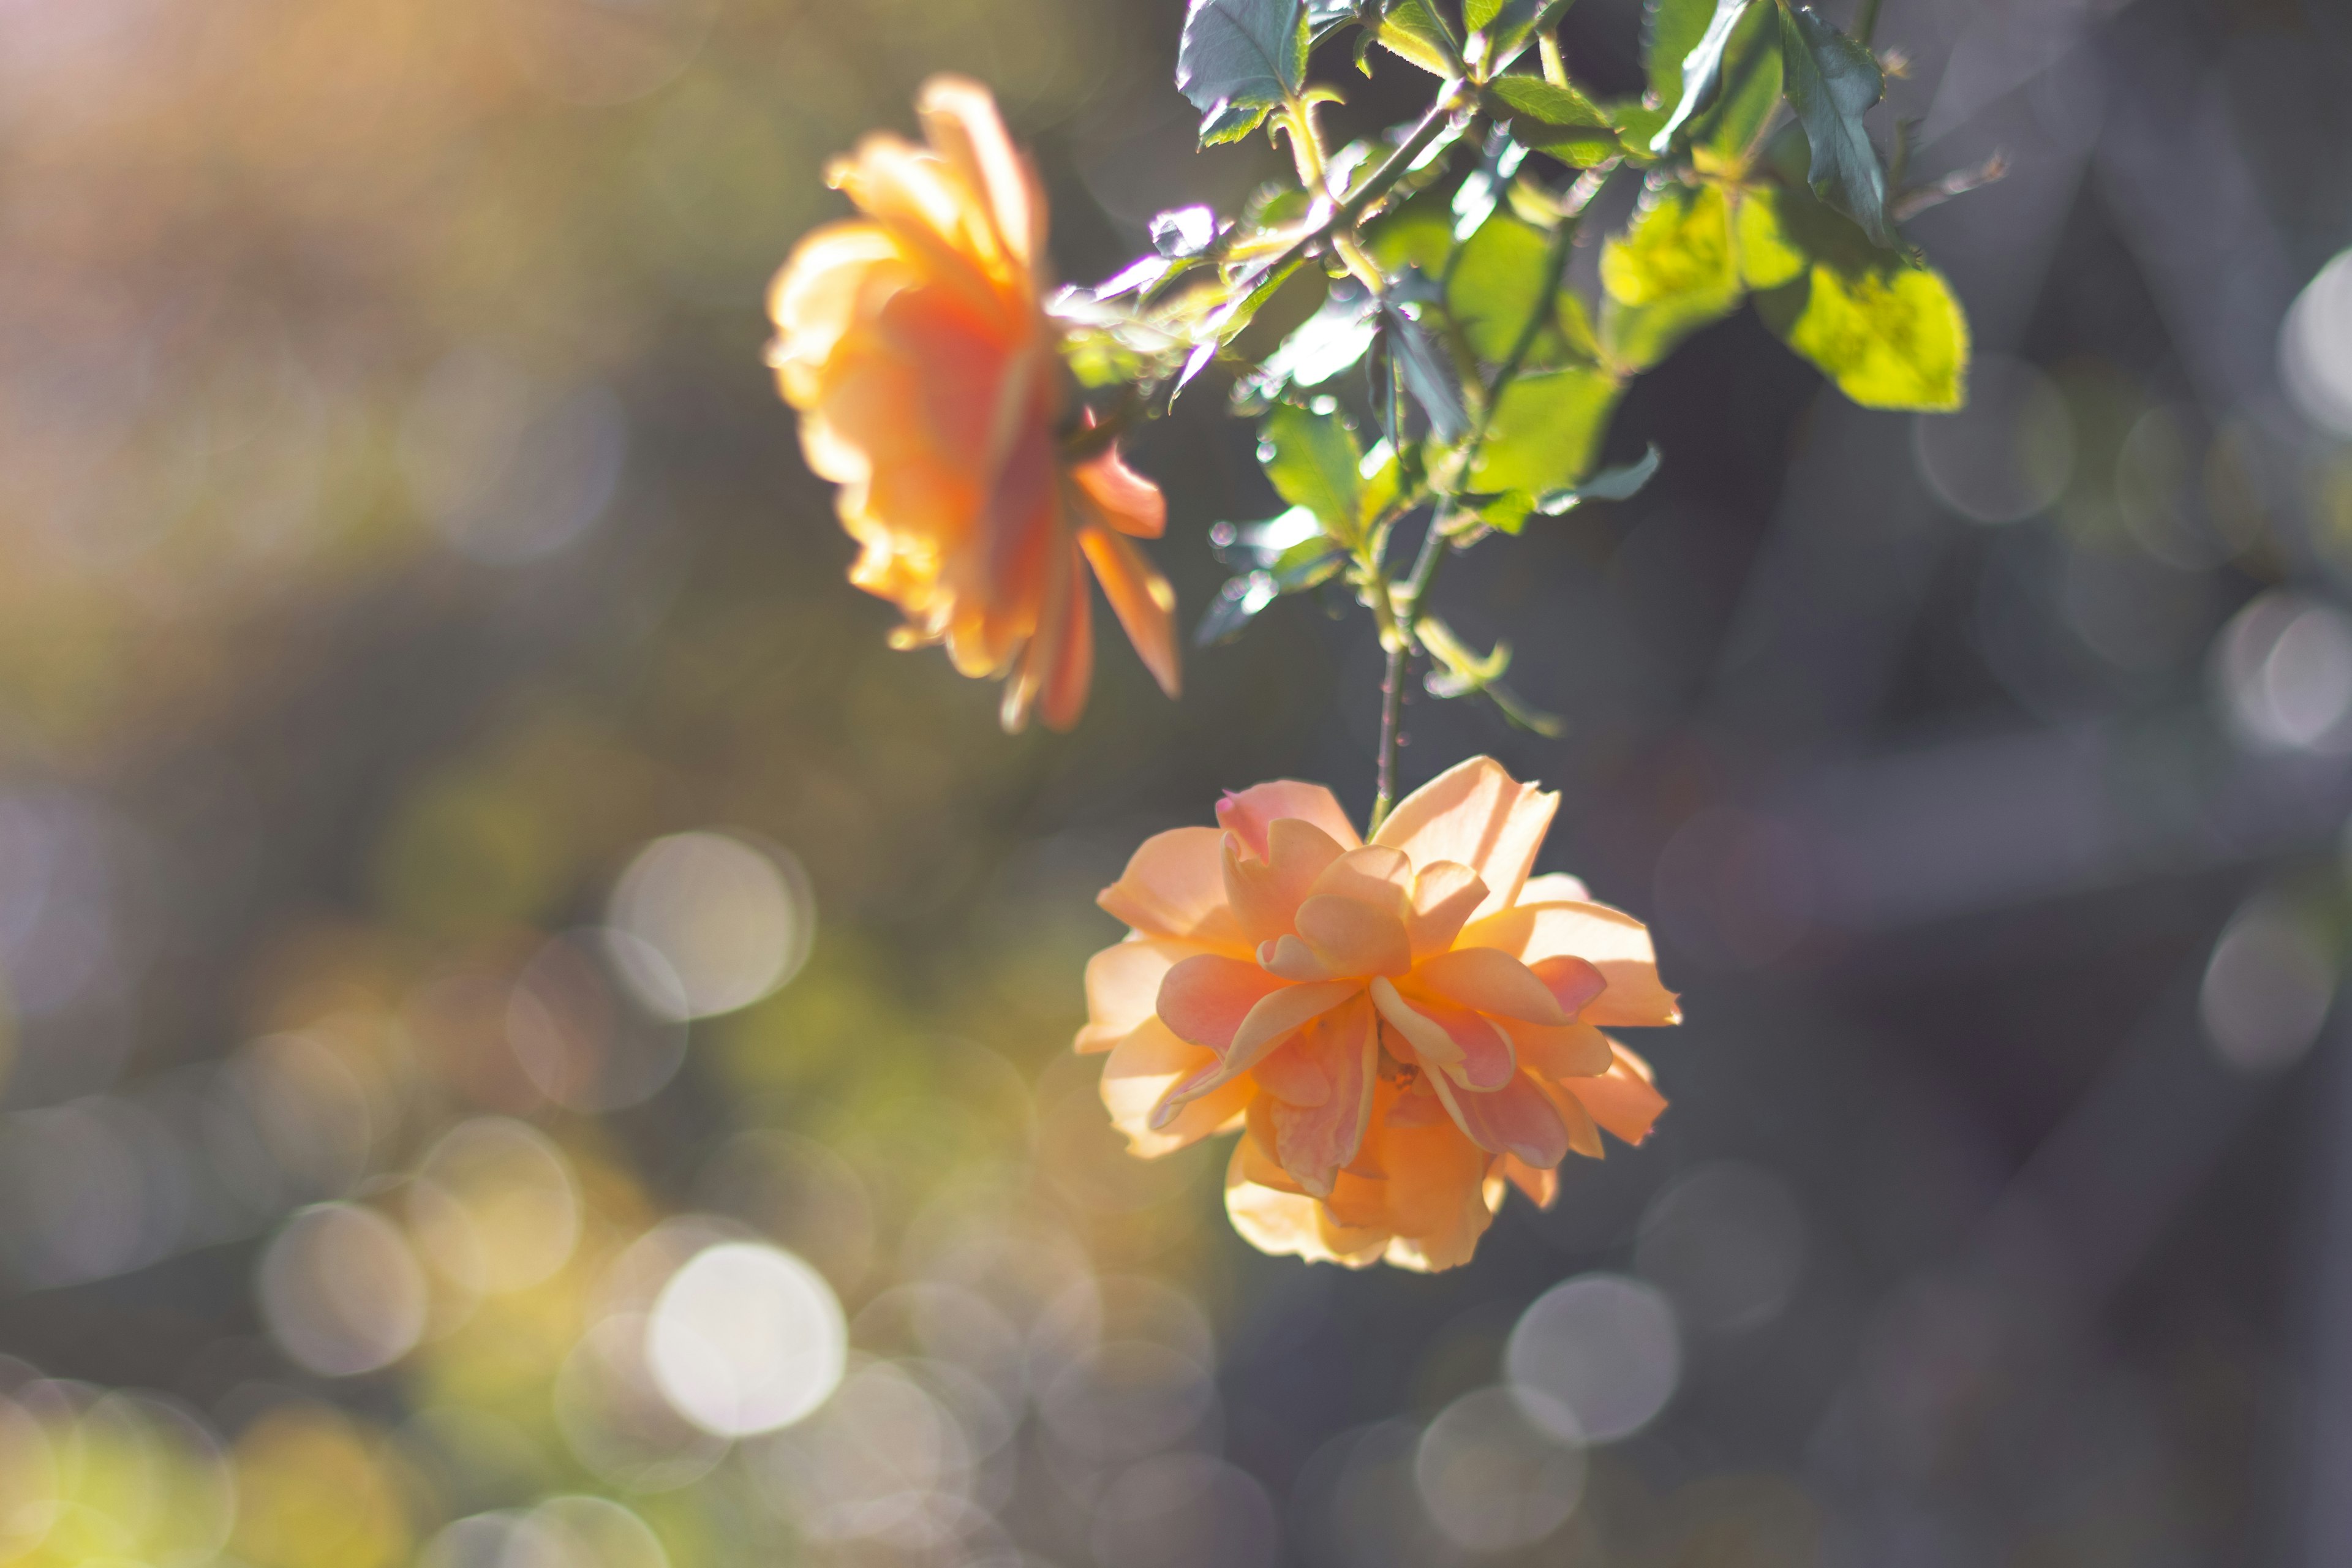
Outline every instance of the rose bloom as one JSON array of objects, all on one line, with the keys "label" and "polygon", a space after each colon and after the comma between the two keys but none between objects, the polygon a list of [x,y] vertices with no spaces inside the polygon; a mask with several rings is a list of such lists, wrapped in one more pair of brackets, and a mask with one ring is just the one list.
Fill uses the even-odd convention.
[{"label": "rose bloom", "polygon": [[1134,1154],[1154,1158],[1216,1132],[1242,1129],[1226,1173],[1227,1210],[1243,1236],[1263,1250],[1361,1267],[1380,1259],[1425,1271],[1466,1262],[1511,1184],[1548,1206],[1568,1152],[1601,1156],[1601,1130],[1638,1144],[1665,1106],[1647,1066],[1601,1028],[1679,1023],[1677,998],[1661,986],[1645,926],[1591,900],[1574,878],[1528,875],[1558,802],[1481,756],[1458,765],[1402,801],[1367,845],[1325,787],[1291,782],[1259,784],[1219,804],[1219,828],[1182,827],[1149,838],[1098,902],[1133,930],[1087,965],[1089,1018],[1076,1049],[1109,1052],[1101,1093]]},{"label": "rose bloom", "polygon": [[1063,442],[1082,426],[1057,353],[1057,331],[1040,305],[1047,206],[1032,166],[1013,143],[985,88],[960,78],[935,77],[917,98],[928,146],[872,133],[827,174],[866,216],[816,229],[802,240],[771,288],[770,310],[779,332],[768,354],[784,399],[801,413],[802,445],[812,469],[839,485],[838,515],[861,549],[850,581],[898,605],[907,618],[893,645],[942,644],[961,673],[1008,677],[1002,720],[1017,731],[1035,709],[1055,729],[1076,722],[1093,673],[1089,565],[1146,664],[1171,697],[1180,682],[1171,588],[1132,542],[1163,531],[1164,500],[1106,444],[1074,460]]}]

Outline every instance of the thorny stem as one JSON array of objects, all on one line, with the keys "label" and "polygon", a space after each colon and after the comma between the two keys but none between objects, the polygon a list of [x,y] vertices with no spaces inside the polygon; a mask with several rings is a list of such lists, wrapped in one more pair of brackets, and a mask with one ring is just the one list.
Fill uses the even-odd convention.
[{"label": "thorny stem", "polygon": [[1519,374],[1550,315],[1575,242],[1581,214],[1624,164],[1614,170],[1587,172],[1571,189],[1548,252],[1543,286],[1508,354],[1487,383],[1479,414],[1454,465],[1448,492],[1440,494],[1414,563],[1400,592],[1392,592],[1385,574],[1376,571],[1370,587],[1387,654],[1382,688],[1381,728],[1376,766],[1376,795],[1370,829],[1376,834],[1395,803],[1396,752],[1402,742],[1402,710],[1406,680],[1417,642],[1418,623],[1444,557],[1455,510],[1454,493],[1474,468],[1504,393]]}]

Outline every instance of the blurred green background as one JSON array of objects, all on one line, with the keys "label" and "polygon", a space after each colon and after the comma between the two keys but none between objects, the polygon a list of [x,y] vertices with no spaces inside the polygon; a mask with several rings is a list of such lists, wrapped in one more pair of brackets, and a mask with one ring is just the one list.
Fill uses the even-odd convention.
[{"label": "blurred green background", "polygon": [[[1649,1146],[1571,1170],[1550,1214],[1511,1202],[1473,1267],[1434,1279],[1318,1270],[1249,1253],[1220,1212],[1221,1148],[1129,1162],[1068,1045],[1084,957],[1118,931],[1090,900],[1148,832],[1208,817],[1218,790],[1289,774],[1369,805],[1378,658],[1362,623],[1281,604],[1238,646],[1196,653],[1175,706],[1114,646],[1078,731],[1010,739],[937,653],[895,654],[761,364],[763,285],[801,230],[843,210],[820,169],[941,68],[989,81],[1048,179],[1064,276],[1109,275],[1164,207],[1238,201],[1279,165],[1264,143],[1197,155],[1172,69],[1176,0],[0,0],[0,1563],[274,1568],[761,1563],[1356,1568],[1480,1562],[1644,1565],[2339,1563],[2351,1558],[2352,1089],[2329,1018],[2346,948],[2341,829],[2352,798],[2352,260],[2351,16],[2324,0],[1888,0],[1880,29],[1929,175],[2007,151],[2011,176],[1912,226],[1969,304],[1979,351],[1971,410],[1940,420],[1857,412],[1742,314],[1640,384],[1608,445],[1667,457],[1643,497],[1488,545],[1448,573],[1441,612],[1570,726],[1553,742],[1426,700],[1412,707],[1408,784],[1476,750],[1565,792],[1546,860],[1652,922],[1691,1025],[1644,1043],[1675,1106]],[[1275,512],[1243,426],[1197,394],[1133,449],[1172,499],[1160,559],[1195,616],[1219,579],[1207,529]],[[1579,76],[1634,90],[1638,7],[1583,0],[1566,27]],[[1393,61],[1362,82],[1335,58],[1349,133],[1412,113],[1429,83]]]}]

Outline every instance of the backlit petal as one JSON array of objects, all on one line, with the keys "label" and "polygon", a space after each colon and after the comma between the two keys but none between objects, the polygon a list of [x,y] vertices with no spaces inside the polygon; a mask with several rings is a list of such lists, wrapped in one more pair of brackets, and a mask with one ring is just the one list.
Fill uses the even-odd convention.
[{"label": "backlit petal", "polygon": [[1582,1104],[1599,1125],[1629,1144],[1639,1144],[1647,1135],[1659,1114],[1666,1109],[1666,1101],[1651,1081],[1645,1063],[1624,1047],[1612,1041],[1615,1058],[1606,1075],[1566,1079],[1561,1086]]},{"label": "backlit petal", "polygon": [[1407,925],[1414,958],[1419,959],[1450,949],[1474,911],[1486,900],[1489,889],[1470,868],[1458,862],[1442,861],[1420,867],[1413,883]]},{"label": "backlit petal", "polygon": [[1328,1090],[1321,1102],[1307,1106],[1276,1100],[1268,1103],[1278,1163],[1310,1194],[1329,1195],[1339,1169],[1354,1160],[1364,1138],[1373,1101],[1374,1069],[1378,1049],[1371,1008],[1360,999],[1307,1029],[1285,1050],[1314,1058],[1325,1077]]},{"label": "backlit petal", "polygon": [[1497,1021],[1513,1043],[1518,1064],[1548,1079],[1589,1078],[1606,1072],[1613,1059],[1610,1039],[1591,1025],[1577,1024],[1550,1027],[1506,1019]]},{"label": "backlit petal", "polygon": [[1263,784],[1225,795],[1216,806],[1220,826],[1235,834],[1260,858],[1269,857],[1270,828],[1276,820],[1292,819],[1313,825],[1344,850],[1361,847],[1361,841],[1348,816],[1329,790],[1322,785],[1286,780]]},{"label": "backlit petal", "polygon": [[1475,921],[1461,933],[1460,944],[1494,947],[1513,954],[1531,964],[1552,956],[1577,956],[1595,964],[1608,982],[1607,989],[1582,1012],[1586,1021],[1611,1026],[1664,1026],[1682,1021],[1677,998],[1661,984],[1648,929],[1631,916],[1603,905],[1585,902],[1523,905]]},{"label": "backlit petal", "polygon": [[1155,1020],[1146,1022],[1111,1050],[1106,1060],[1099,1091],[1115,1127],[1128,1138],[1129,1154],[1153,1159],[1228,1128],[1241,1117],[1255,1089],[1246,1080],[1238,1080],[1191,1101],[1163,1125],[1155,1129],[1149,1119],[1171,1086],[1214,1061],[1213,1055],[1177,1037]]},{"label": "backlit petal", "polygon": [[1475,913],[1482,916],[1512,905],[1526,881],[1558,804],[1558,796],[1514,780],[1491,758],[1475,757],[1455,766],[1399,802],[1371,842],[1402,849],[1416,864],[1453,861],[1469,865],[1487,884],[1489,893]]},{"label": "backlit petal", "polygon": [[1078,531],[1079,543],[1130,642],[1163,692],[1173,699],[1181,690],[1181,655],[1174,622],[1176,598],[1172,586],[1136,545],[1123,537],[1099,527],[1087,527]]},{"label": "backlit petal", "polygon": [[1493,1091],[1478,1092],[1453,1086],[1441,1074],[1433,1085],[1457,1126],[1478,1146],[1496,1153],[1509,1153],[1533,1166],[1555,1167],[1570,1150],[1570,1134],[1559,1112],[1532,1079],[1521,1072]]},{"label": "backlit petal", "polygon": [[1353,898],[1396,910],[1401,919],[1406,908],[1412,879],[1411,862],[1402,853],[1387,847],[1369,846],[1348,851],[1326,868],[1311,886],[1310,894]]},{"label": "backlit petal", "polygon": [[1156,1013],[1178,1037],[1223,1056],[1230,1050],[1236,1033],[1254,1008],[1270,994],[1286,988],[1285,983],[1251,963],[1225,955],[1202,953],[1185,958],[1171,966],[1164,975],[1156,1000]]},{"label": "backlit petal", "polygon": [[1108,526],[1122,534],[1139,538],[1159,538],[1165,531],[1166,502],[1158,487],[1129,468],[1114,446],[1070,469],[1074,481],[1081,488],[1087,500]]},{"label": "backlit petal", "polygon": [[1552,1026],[1569,1021],[1553,992],[1525,963],[1494,948],[1466,947],[1435,955],[1415,966],[1405,990],[1409,995],[1423,992],[1480,1012]]},{"label": "backlit petal", "polygon": [[1412,952],[1403,922],[1392,905],[1383,907],[1349,897],[1319,893],[1298,904],[1295,921],[1297,934],[1331,972],[1345,975],[1402,975],[1412,968]]},{"label": "backlit petal", "polygon": [[1170,968],[1198,951],[1188,944],[1160,939],[1131,939],[1099,951],[1088,961],[1084,980],[1090,1022],[1079,1033],[1076,1048],[1081,1053],[1107,1049],[1156,1012],[1160,987]]},{"label": "backlit petal", "polygon": [[1181,939],[1246,953],[1250,945],[1226,902],[1221,855],[1222,834],[1210,827],[1181,827],[1152,836],[1135,851],[1119,880],[1098,895],[1097,904],[1117,919],[1149,936]]}]

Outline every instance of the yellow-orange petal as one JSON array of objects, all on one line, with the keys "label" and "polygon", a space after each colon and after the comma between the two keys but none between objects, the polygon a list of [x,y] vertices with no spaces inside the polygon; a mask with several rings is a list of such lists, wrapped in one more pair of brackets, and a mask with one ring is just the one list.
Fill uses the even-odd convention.
[{"label": "yellow-orange petal", "polygon": [[[1091,625],[1091,602],[1076,547],[1071,548],[1067,568],[1058,575],[1061,585],[1058,600],[1049,597],[1045,615],[1060,622],[1040,691],[1039,712],[1048,728],[1064,732],[1075,726],[1084,708],[1093,670],[1094,647]],[[1045,641],[1042,627],[1038,643]]]},{"label": "yellow-orange petal", "polygon": [[1485,901],[1489,889],[1474,870],[1459,862],[1442,861],[1418,868],[1412,886],[1407,925],[1414,958],[1418,959],[1450,949],[1475,909]]},{"label": "yellow-orange petal", "polygon": [[1182,940],[1237,952],[1248,952],[1249,943],[1225,901],[1221,844],[1223,835],[1213,828],[1192,826],[1169,830],[1150,837],[1134,852],[1119,880],[1098,895],[1097,904],[1115,918],[1149,936]]},{"label": "yellow-orange petal", "polygon": [[1608,906],[1588,903],[1521,905],[1474,921],[1462,934],[1460,944],[1497,948],[1532,964],[1553,956],[1574,956],[1594,964],[1608,982],[1607,988],[1582,1011],[1586,1021],[1610,1026],[1666,1026],[1682,1021],[1677,996],[1664,989],[1658,976],[1654,946],[1646,926],[1633,917]]},{"label": "yellow-orange petal", "polygon": [[1154,1127],[1150,1118],[1171,1086],[1214,1061],[1211,1053],[1180,1039],[1156,1020],[1148,1020],[1113,1047],[1106,1060],[1099,1092],[1115,1127],[1128,1138],[1129,1154],[1154,1159],[1226,1129],[1241,1118],[1255,1089],[1246,1080],[1237,1081],[1192,1100],[1165,1122]]},{"label": "yellow-orange petal", "polygon": [[1145,665],[1166,695],[1174,699],[1181,691],[1181,654],[1174,625],[1176,597],[1171,585],[1134,543],[1103,528],[1087,527],[1079,530],[1079,542],[1120,624]]},{"label": "yellow-orange petal", "polygon": [[1530,877],[1523,886],[1515,903],[1528,904],[1542,902],[1591,902],[1591,896],[1585,883],[1580,879],[1565,873],[1549,873]]},{"label": "yellow-orange petal", "polygon": [[1155,938],[1131,938],[1099,951],[1089,959],[1084,974],[1089,1021],[1078,1033],[1075,1049],[1084,1053],[1107,1049],[1156,1013],[1160,988],[1170,968],[1198,951],[1187,943]]},{"label": "yellow-orange petal", "polygon": [[1467,1261],[1492,1218],[1483,1198],[1483,1181],[1489,1157],[1448,1121],[1426,1127],[1384,1130],[1382,1155],[1389,1173],[1383,1184],[1389,1219],[1398,1235],[1388,1249],[1389,1261],[1419,1270],[1449,1268]]},{"label": "yellow-orange petal", "polygon": [[1114,444],[1091,459],[1074,466],[1070,473],[1087,501],[1110,529],[1135,538],[1159,538],[1164,531],[1167,504],[1158,486],[1135,472],[1124,461]]},{"label": "yellow-orange petal", "polygon": [[1412,879],[1412,863],[1402,853],[1386,847],[1368,846],[1345,852],[1318,876],[1309,889],[1310,895],[1329,895],[1354,899],[1395,910],[1401,918],[1406,907]]},{"label": "yellow-orange petal", "polygon": [[1323,1205],[1309,1194],[1289,1193],[1248,1180],[1244,1171],[1251,1141],[1240,1140],[1229,1163],[1225,1188],[1226,1209],[1236,1232],[1260,1251],[1276,1256],[1296,1256],[1309,1261],[1328,1261],[1360,1269],[1380,1259],[1388,1237],[1378,1231],[1352,1231],[1332,1225]]},{"label": "yellow-orange petal", "polygon": [[1476,757],[1456,765],[1399,802],[1371,842],[1402,850],[1416,865],[1452,860],[1470,866],[1487,885],[1490,893],[1475,914],[1482,916],[1510,906],[1518,897],[1558,805],[1558,796],[1516,781],[1492,758]]},{"label": "yellow-orange petal", "polygon": [[1653,1084],[1646,1063],[1621,1044],[1612,1040],[1614,1060],[1605,1075],[1563,1079],[1562,1088],[1580,1102],[1598,1124],[1630,1145],[1643,1142],[1667,1103]]},{"label": "yellow-orange petal", "polygon": [[916,108],[930,145],[981,199],[996,245],[1024,267],[1034,266],[1043,254],[1048,219],[1045,197],[1032,168],[1011,140],[989,89],[976,81],[950,73],[930,77],[919,90]]},{"label": "yellow-orange petal", "polygon": [[1224,795],[1216,808],[1220,826],[1239,837],[1252,853],[1263,858],[1272,856],[1272,826],[1280,820],[1293,820],[1312,826],[1342,851],[1361,847],[1361,841],[1343,808],[1327,787],[1317,784],[1282,779]]},{"label": "yellow-orange petal", "polygon": [[1608,981],[1596,965],[1582,958],[1570,955],[1557,955],[1535,961],[1528,966],[1551,993],[1563,1014],[1574,1019],[1606,990]]},{"label": "yellow-orange petal", "polygon": [[1528,966],[1510,955],[1493,948],[1465,947],[1436,954],[1414,966],[1406,990],[1409,994],[1426,994],[1479,1012],[1548,1026],[1561,1026],[1570,1020],[1554,994]]},{"label": "yellow-orange petal", "polygon": [[1338,975],[1403,975],[1412,968],[1412,956],[1404,924],[1392,900],[1382,906],[1348,896],[1327,894],[1311,895],[1297,906],[1295,921],[1297,934],[1329,971]]},{"label": "yellow-orange petal", "polygon": [[1377,988],[1385,982],[1374,980],[1373,1000],[1384,1017],[1402,1035],[1422,1064],[1471,1089],[1490,1089],[1505,1082],[1517,1067],[1513,1045],[1496,1023],[1475,1011],[1423,995],[1407,997],[1391,987],[1384,997]]},{"label": "yellow-orange petal", "polygon": [[1552,1028],[1504,1018],[1496,1021],[1511,1040],[1518,1063],[1546,1079],[1588,1078],[1606,1073],[1614,1058],[1610,1040],[1596,1028],[1578,1022]]},{"label": "yellow-orange petal", "polygon": [[1257,963],[1268,973],[1292,982],[1319,982],[1340,977],[1339,972],[1325,963],[1307,943],[1297,935],[1286,933],[1271,941],[1261,942],[1257,951]]},{"label": "yellow-orange petal", "polygon": [[[1549,1209],[1559,1193],[1558,1167],[1539,1168],[1529,1165],[1511,1155],[1507,1154],[1497,1157],[1495,1172],[1517,1188],[1540,1208]],[[1497,1204],[1490,1199],[1489,1208],[1498,1207]]]},{"label": "yellow-orange petal", "polygon": [[1223,1057],[1232,1049],[1236,1033],[1255,1007],[1269,995],[1286,988],[1286,983],[1248,962],[1220,953],[1198,953],[1173,963],[1163,976],[1155,1003],[1155,1012],[1177,1036]]}]

